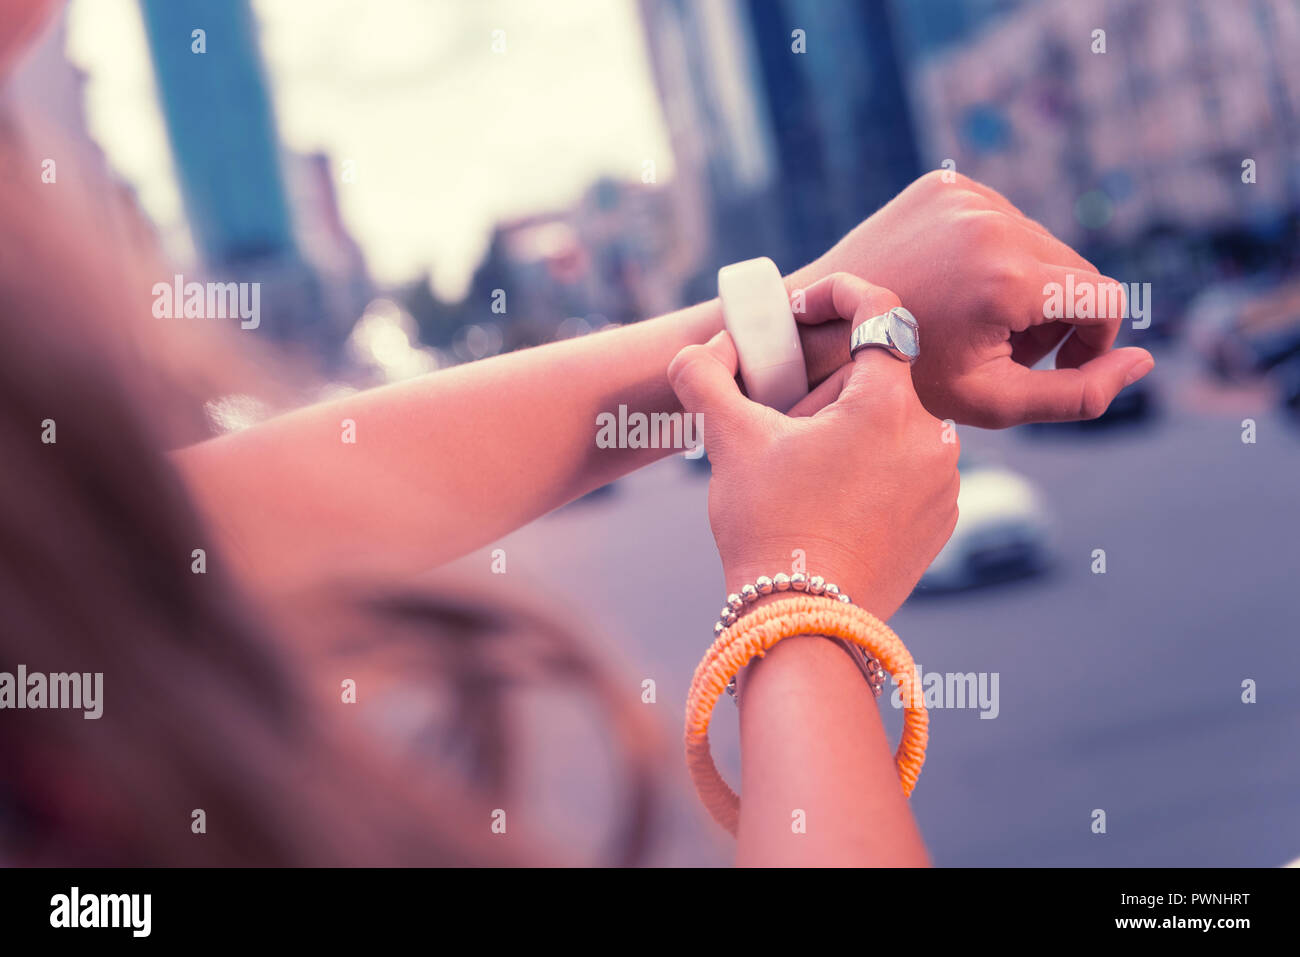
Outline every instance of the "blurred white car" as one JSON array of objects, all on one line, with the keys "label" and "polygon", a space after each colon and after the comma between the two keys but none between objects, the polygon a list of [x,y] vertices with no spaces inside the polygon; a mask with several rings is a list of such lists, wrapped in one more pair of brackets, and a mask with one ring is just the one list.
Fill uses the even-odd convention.
[{"label": "blurred white car", "polygon": [[921,579],[920,587],[937,590],[958,589],[989,582],[1031,575],[1045,568],[1049,560],[1051,526],[1039,494],[1028,480],[1007,468],[970,461],[964,457],[960,464],[961,484],[958,501],[959,518],[951,538]]}]

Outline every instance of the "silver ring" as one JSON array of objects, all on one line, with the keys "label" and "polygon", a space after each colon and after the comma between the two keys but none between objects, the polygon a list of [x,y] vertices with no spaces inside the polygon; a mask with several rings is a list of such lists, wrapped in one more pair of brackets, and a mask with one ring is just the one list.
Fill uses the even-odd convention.
[{"label": "silver ring", "polygon": [[851,358],[864,348],[873,347],[884,349],[897,358],[912,363],[919,357],[919,327],[913,315],[905,307],[897,306],[884,313],[865,320],[853,330],[850,343],[850,354]]}]

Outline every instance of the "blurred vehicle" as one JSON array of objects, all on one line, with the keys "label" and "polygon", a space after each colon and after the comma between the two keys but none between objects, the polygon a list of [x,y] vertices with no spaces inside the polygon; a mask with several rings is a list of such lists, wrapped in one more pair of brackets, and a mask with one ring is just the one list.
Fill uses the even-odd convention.
[{"label": "blurred vehicle", "polygon": [[1264,286],[1254,281],[1214,287],[1198,298],[1189,311],[1188,336],[1190,344],[1210,371],[1224,380],[1237,381],[1260,375],[1300,354],[1300,280],[1273,286]]},{"label": "blurred vehicle", "polygon": [[1095,419],[1048,423],[1032,423],[1024,427],[1023,434],[1048,434],[1066,431],[1088,431],[1108,428],[1113,426],[1140,423],[1150,418],[1158,409],[1155,390],[1152,381],[1153,373],[1126,387],[1116,396],[1103,414]]},{"label": "blurred vehicle", "polygon": [[1155,406],[1154,393],[1149,376],[1124,388],[1112,401],[1105,412],[1096,419],[1079,421],[1076,426],[1085,428],[1092,426],[1144,420],[1153,413]]},{"label": "blurred vehicle", "polygon": [[1050,553],[1050,523],[1038,492],[1026,478],[1008,468],[981,463],[963,454],[959,466],[961,481],[958,503],[959,519],[951,538],[921,579],[920,587],[927,590],[948,591],[1033,575],[1048,567]]},{"label": "blurred vehicle", "polygon": [[1126,246],[1108,248],[1104,243],[1082,254],[1095,261],[1103,275],[1137,277],[1150,282],[1159,293],[1145,302],[1147,326],[1142,332],[1140,344],[1154,349],[1180,337],[1189,314],[1188,307],[1205,288],[1208,276],[1215,270],[1216,259],[1203,243],[1189,242],[1186,231],[1166,225],[1153,224],[1141,232]]},{"label": "blurred vehicle", "polygon": [[1275,370],[1280,388],[1282,402],[1284,410],[1300,422],[1300,354],[1281,365]]}]

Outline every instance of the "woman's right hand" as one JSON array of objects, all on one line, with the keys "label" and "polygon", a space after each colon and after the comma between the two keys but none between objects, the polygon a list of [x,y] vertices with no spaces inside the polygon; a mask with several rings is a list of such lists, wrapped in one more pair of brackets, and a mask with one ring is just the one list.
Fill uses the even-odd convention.
[{"label": "woman's right hand", "polygon": [[[952,533],[957,517],[959,444],[955,432],[925,411],[913,390],[909,364],[878,348],[867,348],[785,415],[743,397],[736,383],[737,355],[729,335],[724,331],[705,345],[689,346],[678,354],[667,371],[670,383],[687,413],[702,413],[706,444],[713,469],[709,498],[710,521],[731,592],[761,576],[791,571],[792,561],[802,549],[807,573],[837,584],[859,605],[884,621],[897,610]],[[831,306],[854,325],[900,304],[893,293],[844,272],[828,276],[805,291],[810,300]]]}]

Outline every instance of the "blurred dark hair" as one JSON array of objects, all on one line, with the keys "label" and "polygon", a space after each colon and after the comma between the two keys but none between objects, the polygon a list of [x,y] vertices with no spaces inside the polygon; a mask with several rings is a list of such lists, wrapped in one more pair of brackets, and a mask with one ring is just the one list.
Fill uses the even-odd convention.
[{"label": "blurred dark hair", "polygon": [[[148,315],[147,286],[125,281],[130,271],[103,236],[79,236],[33,189],[0,186],[0,220],[6,235],[0,262],[0,656],[0,671],[103,672],[104,716],[87,721],[80,710],[6,711],[0,718],[0,857],[9,863],[143,865],[415,865],[540,863],[555,857],[490,835],[491,800],[510,786],[513,753],[505,699],[524,682],[557,679],[587,689],[608,710],[626,767],[626,815],[610,841],[609,860],[633,864],[645,848],[652,803],[651,738],[636,706],[562,621],[511,601],[358,582],[309,596],[310,620],[255,607],[210,552],[207,574],[191,573],[191,549],[211,539],[163,450],[164,419],[192,401],[141,354],[132,329]],[[452,743],[436,766],[431,754],[400,756],[338,704],[339,681],[316,682],[323,661],[340,650],[375,657],[400,644],[407,657],[402,672],[450,689]],[[210,833],[190,833],[191,810],[204,809]],[[42,442],[43,421],[55,422],[56,442]]]}]

